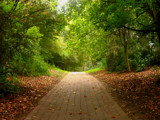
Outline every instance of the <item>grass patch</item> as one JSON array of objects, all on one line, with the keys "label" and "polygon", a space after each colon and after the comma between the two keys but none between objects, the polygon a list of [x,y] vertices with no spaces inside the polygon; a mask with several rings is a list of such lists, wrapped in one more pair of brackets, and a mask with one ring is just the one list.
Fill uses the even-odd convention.
[{"label": "grass patch", "polygon": [[87,73],[92,73],[97,72],[105,69],[101,68],[96,68],[94,69],[89,70],[87,71],[83,71]]},{"label": "grass patch", "polygon": [[69,73],[69,71],[66,71],[61,69],[54,66],[53,65],[50,69],[52,70],[50,70],[51,76],[55,77],[59,79],[62,79],[65,75]]},{"label": "grass patch", "polygon": [[52,67],[52,69],[62,73],[69,73],[69,71],[66,71],[56,67]]}]

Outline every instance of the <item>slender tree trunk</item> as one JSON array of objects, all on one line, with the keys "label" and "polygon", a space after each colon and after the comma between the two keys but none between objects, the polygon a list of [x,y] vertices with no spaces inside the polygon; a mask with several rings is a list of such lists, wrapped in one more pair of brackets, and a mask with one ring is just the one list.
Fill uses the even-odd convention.
[{"label": "slender tree trunk", "polygon": [[125,58],[127,69],[128,72],[132,71],[131,70],[128,57],[128,45],[125,45],[124,48]]},{"label": "slender tree trunk", "polygon": [[[155,26],[156,33],[157,33],[159,45],[160,43],[160,10],[156,9],[155,5],[154,7],[154,10],[152,10],[152,14],[154,15],[152,18],[154,22]],[[157,1],[157,6],[159,4],[160,5],[159,1],[158,3]]]},{"label": "slender tree trunk", "polygon": [[[0,53],[1,51],[0,58],[0,66],[1,68],[4,64],[4,56],[3,56],[5,51],[4,50],[3,41],[4,43],[3,39],[4,41],[4,33],[3,32],[0,32]],[[0,30],[1,31],[1,27]]]},{"label": "slender tree trunk", "polygon": [[[157,34],[159,42],[159,52],[160,50],[160,30],[157,30]],[[156,83],[159,87],[160,85],[160,78]],[[159,23],[160,23],[160,22],[159,21]],[[160,27],[160,26],[159,25],[159,27]]]},{"label": "slender tree trunk", "polygon": [[158,41],[160,45],[160,30],[157,30]]},{"label": "slender tree trunk", "polygon": [[128,57],[128,46],[129,36],[129,32],[128,30],[128,35],[125,28],[122,28],[122,30],[119,30],[119,35],[121,43],[124,49],[125,58],[126,68],[127,66],[127,71],[130,72],[131,70]]},{"label": "slender tree trunk", "polygon": [[160,45],[160,15],[156,16],[158,17],[157,21],[155,21],[156,25],[155,23],[156,29],[156,31],[158,38],[159,41],[158,41]]},{"label": "slender tree trunk", "polygon": [[83,67],[83,71],[86,71],[86,64],[84,64]]}]

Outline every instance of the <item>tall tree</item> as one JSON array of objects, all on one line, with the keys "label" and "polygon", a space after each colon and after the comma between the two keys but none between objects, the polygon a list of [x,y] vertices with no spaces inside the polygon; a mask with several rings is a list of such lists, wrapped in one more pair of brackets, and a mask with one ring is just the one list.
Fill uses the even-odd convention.
[{"label": "tall tree", "polygon": [[124,28],[120,28],[122,29],[119,29],[119,35],[120,41],[124,49],[125,59],[128,73],[129,72],[131,71],[131,70],[128,57],[128,48],[129,38],[130,34],[129,36],[129,31]]}]

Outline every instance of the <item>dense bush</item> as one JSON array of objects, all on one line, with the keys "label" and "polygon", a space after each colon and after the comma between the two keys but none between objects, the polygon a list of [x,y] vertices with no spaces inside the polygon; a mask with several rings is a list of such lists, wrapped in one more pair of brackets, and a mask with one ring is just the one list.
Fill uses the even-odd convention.
[{"label": "dense bush", "polygon": [[106,62],[106,69],[109,71],[121,71],[126,69],[125,61],[124,56],[123,49],[119,49],[121,48],[118,49],[114,52],[112,52],[107,55]]},{"label": "dense bush", "polygon": [[21,90],[20,84],[21,84],[19,80],[12,74],[11,75],[11,71],[10,69],[2,68],[4,69],[0,69],[0,74],[1,72],[0,77],[0,98],[2,98],[6,95],[10,93],[14,94],[20,92]]},{"label": "dense bush", "polygon": [[39,75],[47,75],[49,74],[48,70],[48,66],[50,66],[45,62],[44,62],[43,58],[40,56],[27,57],[25,56],[14,56],[13,60],[10,62],[10,66],[13,72],[14,72],[21,75],[30,75],[34,76]]},{"label": "dense bush", "polygon": [[54,61],[53,59],[55,66],[56,66],[64,70],[71,71],[78,71],[80,66],[81,66],[80,62],[79,61],[75,56],[69,55],[60,55],[58,54],[54,56]]}]

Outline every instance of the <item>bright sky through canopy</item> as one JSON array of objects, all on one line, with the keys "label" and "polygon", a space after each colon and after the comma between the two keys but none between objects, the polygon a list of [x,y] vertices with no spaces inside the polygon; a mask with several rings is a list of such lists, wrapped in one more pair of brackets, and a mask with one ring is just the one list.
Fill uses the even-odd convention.
[{"label": "bright sky through canopy", "polygon": [[59,9],[60,9],[69,1],[67,0],[58,0],[59,3],[58,8]]}]

